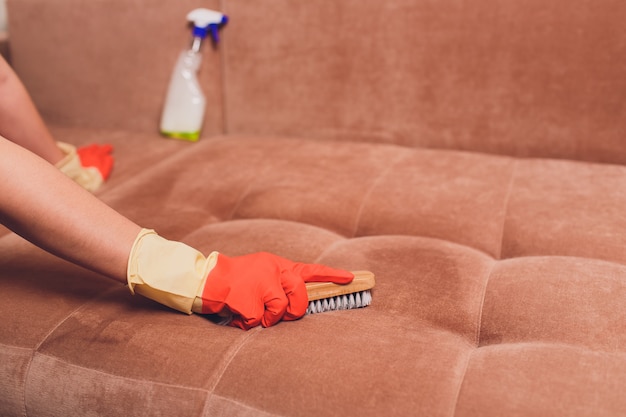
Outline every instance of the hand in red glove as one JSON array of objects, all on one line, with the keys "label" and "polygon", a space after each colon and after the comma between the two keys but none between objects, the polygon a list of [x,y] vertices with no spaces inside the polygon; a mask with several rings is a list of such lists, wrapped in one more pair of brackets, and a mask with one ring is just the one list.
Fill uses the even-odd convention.
[{"label": "hand in red glove", "polygon": [[92,144],[90,145],[84,146],[77,149],[78,156],[79,156],[82,167],[93,167],[97,169],[102,176],[103,180],[107,180],[110,175],[113,165],[113,158],[111,154],[113,150],[112,145],[108,144],[102,145]]},{"label": "hand in red glove", "polygon": [[112,149],[112,145],[100,145],[94,144],[77,149],[74,145],[62,142],[57,142],[57,145],[64,155],[63,159],[55,164],[57,168],[77,183],[92,192],[97,190],[109,176],[113,165]]},{"label": "hand in red glove", "polygon": [[209,272],[201,296],[202,306],[198,312],[195,307],[193,312],[205,314],[223,314],[225,309],[233,315],[229,324],[246,330],[261,324],[265,327],[272,326],[281,320],[296,320],[304,315],[308,306],[308,299],[305,282],[333,282],[339,284],[348,284],[355,278],[352,273],[316,264],[296,263],[272,254],[263,252],[232,258],[219,254],[214,268]]},{"label": "hand in red glove", "polygon": [[260,324],[266,327],[273,325],[282,320],[294,320],[303,316],[308,306],[308,298],[305,282],[333,282],[339,284],[349,284],[354,278],[353,273],[316,264],[296,263],[269,253],[258,253],[237,257],[228,257],[214,251],[207,257],[195,249],[182,243],[165,239],[151,230],[143,229],[136,238],[130,253],[127,276],[128,284],[132,293],[139,293],[153,300],[184,313],[217,314],[231,318],[229,324],[246,330]]}]

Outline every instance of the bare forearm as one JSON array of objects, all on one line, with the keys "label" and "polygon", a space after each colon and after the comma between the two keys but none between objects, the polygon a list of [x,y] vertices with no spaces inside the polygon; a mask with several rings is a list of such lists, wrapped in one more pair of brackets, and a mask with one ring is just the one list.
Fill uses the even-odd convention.
[{"label": "bare forearm", "polygon": [[39,114],[26,89],[19,78],[5,60],[0,56],[0,135],[37,154],[54,165],[63,158],[63,153],[58,149],[52,136]]},{"label": "bare forearm", "polygon": [[0,221],[9,228],[43,249],[63,258],[106,275],[121,282],[126,282],[126,267],[131,247],[140,227],[111,208],[73,182],[51,165],[28,151],[0,136]]}]

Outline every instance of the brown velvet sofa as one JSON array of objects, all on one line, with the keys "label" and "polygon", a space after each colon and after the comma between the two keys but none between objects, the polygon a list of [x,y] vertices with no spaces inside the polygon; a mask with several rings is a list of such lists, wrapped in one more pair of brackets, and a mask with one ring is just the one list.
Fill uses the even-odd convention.
[{"label": "brown velvet sofa", "polygon": [[[11,60],[57,139],[75,143],[113,143],[117,162],[110,180],[97,194],[102,200],[140,224],[206,252],[217,250],[232,256],[266,250],[296,260],[373,271],[378,278],[370,308],[306,316],[302,320],[246,331],[217,325],[201,316],[186,316],[129,293],[126,287],[53,257],[4,229],[0,240],[0,416],[626,416],[626,38],[624,1],[543,0],[462,2],[451,0],[265,0],[181,1],[144,0],[8,0]],[[202,139],[195,144],[161,138],[156,130],[168,80],[178,52],[188,43],[185,13],[198,6],[221,9],[231,17],[218,50],[205,45],[201,81],[209,101]]]}]

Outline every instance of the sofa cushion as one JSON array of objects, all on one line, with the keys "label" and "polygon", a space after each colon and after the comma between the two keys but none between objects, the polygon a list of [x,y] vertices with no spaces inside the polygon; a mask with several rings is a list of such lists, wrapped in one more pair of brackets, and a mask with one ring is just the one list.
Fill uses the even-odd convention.
[{"label": "sofa cushion", "polygon": [[[626,259],[622,229],[626,168],[615,165],[506,157],[455,151],[414,149],[390,145],[247,136],[220,137],[191,144],[119,133],[107,136],[129,152],[119,160],[111,181],[98,194],[103,200],[142,225],[207,252],[216,249],[230,256],[265,250],[299,261],[324,263],[341,268],[374,270],[378,278],[370,308],[312,315],[295,322],[248,331],[218,326],[203,316],[179,314],[138,296],[129,295],[127,288],[45,254],[11,233],[0,237],[0,290],[6,301],[0,304],[0,360],[10,383],[0,384],[0,407],[5,414],[106,415],[216,415],[318,415],[337,414],[382,415],[489,415],[624,414],[626,402],[617,387],[624,385],[626,323]],[[115,182],[116,174],[124,174],[125,181]]]}]

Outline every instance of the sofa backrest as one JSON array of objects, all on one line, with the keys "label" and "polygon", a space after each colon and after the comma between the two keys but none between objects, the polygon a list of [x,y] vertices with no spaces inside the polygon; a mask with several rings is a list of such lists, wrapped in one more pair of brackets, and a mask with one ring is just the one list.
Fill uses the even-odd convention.
[{"label": "sofa backrest", "polygon": [[222,133],[309,137],[322,140],[354,140],[488,152],[533,157],[552,157],[626,163],[626,33],[624,26],[626,3],[619,0],[542,0],[465,2],[457,0],[263,0],[180,1],[142,0],[9,0],[12,59],[47,119],[57,123],[155,130],[169,76],[179,50],[185,46],[187,34],[183,21],[187,11],[199,6],[221,8],[231,17],[218,52],[206,47],[201,79],[209,100],[204,136]]},{"label": "sofa backrest", "polygon": [[[160,0],[7,0],[12,64],[24,82],[45,119],[52,124],[118,129],[144,132],[157,131],[161,111],[171,72],[179,53],[189,42],[189,31],[185,23],[186,13],[196,7],[220,8],[219,0],[188,0],[165,1]],[[201,81],[207,95],[217,102],[207,114],[204,130],[206,136],[223,132],[221,67],[218,53],[206,47]]]}]

